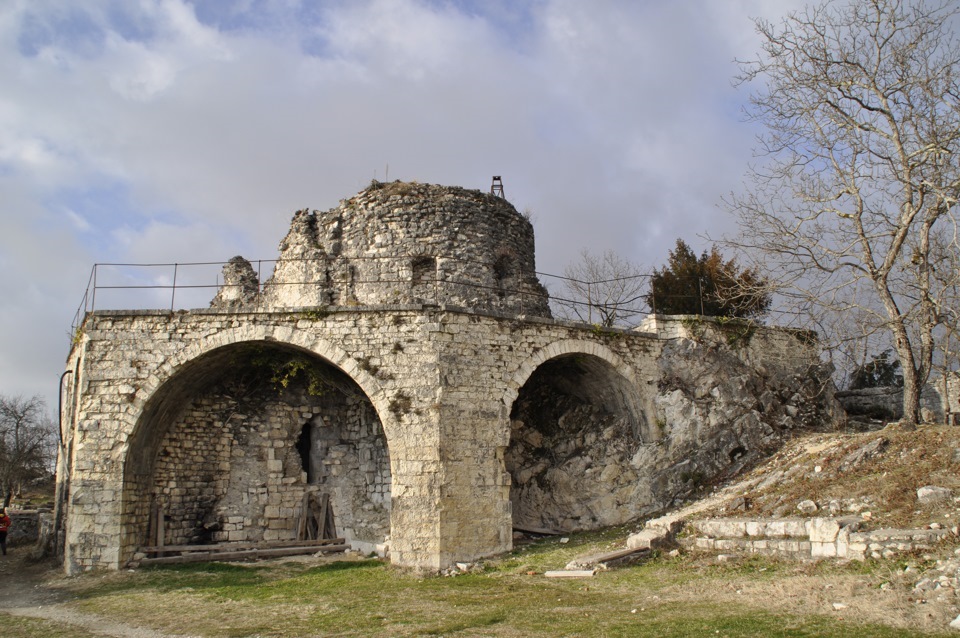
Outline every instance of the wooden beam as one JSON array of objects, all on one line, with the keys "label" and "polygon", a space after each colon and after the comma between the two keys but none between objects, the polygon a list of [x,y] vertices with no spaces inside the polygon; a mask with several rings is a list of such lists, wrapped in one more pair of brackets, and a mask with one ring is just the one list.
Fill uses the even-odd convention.
[{"label": "wooden beam", "polygon": [[145,558],[140,561],[140,565],[167,564],[176,564],[198,562],[254,560],[262,558],[269,558],[316,553],[318,550],[326,553],[341,552],[350,547],[345,545],[325,545],[319,548],[315,546],[303,547],[292,547],[265,549],[254,549],[242,551],[204,552],[187,553],[177,556],[169,556],[153,558]]},{"label": "wooden beam", "polygon": [[563,534],[563,532],[551,529],[517,525],[513,525],[513,530],[524,533],[531,533],[539,535],[543,535],[554,536]]},{"label": "wooden beam", "polygon": [[268,549],[288,547],[318,547],[326,545],[344,544],[345,539],[341,538],[331,539],[297,540],[256,542],[239,542],[212,544],[207,544],[154,547],[143,547],[138,550],[144,553],[169,552],[225,551],[234,551],[252,549]]}]

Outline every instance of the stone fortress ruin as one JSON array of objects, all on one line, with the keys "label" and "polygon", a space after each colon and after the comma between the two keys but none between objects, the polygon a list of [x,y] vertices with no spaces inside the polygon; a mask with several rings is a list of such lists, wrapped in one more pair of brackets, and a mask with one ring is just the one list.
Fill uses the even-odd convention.
[{"label": "stone fortress ruin", "polygon": [[809,333],[696,318],[655,317],[637,330],[606,329],[552,318],[548,296],[535,271],[533,226],[502,197],[462,188],[400,182],[376,183],[327,212],[297,211],[271,277],[262,282],[248,261],[235,257],[223,269],[223,282],[209,308],[192,310],[96,310],[85,314],[67,361],[61,418],[64,441],[58,465],[58,521],[65,571],[124,567],[157,541],[169,546],[215,543],[281,543],[301,536],[305,495],[324,494],[335,515],[338,533],[357,549],[387,553],[394,564],[430,571],[512,549],[514,529],[546,528],[568,532],[627,522],[662,509],[709,481],[731,474],[764,455],[794,429],[833,423],[836,412],[814,340]]}]

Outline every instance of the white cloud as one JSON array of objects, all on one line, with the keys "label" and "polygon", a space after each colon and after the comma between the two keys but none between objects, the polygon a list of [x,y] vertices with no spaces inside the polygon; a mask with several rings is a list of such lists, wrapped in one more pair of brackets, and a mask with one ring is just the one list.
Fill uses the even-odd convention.
[{"label": "white cloud", "polygon": [[[597,252],[610,248],[643,264],[660,264],[677,235],[697,246],[697,235],[722,230],[730,222],[715,209],[718,197],[738,184],[752,141],[736,110],[746,96],[730,87],[734,57],[749,57],[757,47],[749,16],[782,14],[792,2],[683,0],[671,3],[559,0],[470,4],[420,0],[372,0],[316,4],[293,0],[195,5],[183,0],[19,2],[0,5],[0,212],[0,262],[22,281],[3,285],[12,306],[0,313],[0,330],[30,335],[28,339],[0,341],[0,393],[20,367],[26,380],[57,374],[66,348],[52,347],[73,311],[92,261],[208,261],[234,256],[271,259],[295,209],[332,207],[390,169],[389,177],[488,189],[491,175],[502,175],[510,201],[535,213],[539,268],[558,272],[585,247]],[[27,357],[32,341],[43,356]],[[28,320],[42,312],[48,323]]]}]

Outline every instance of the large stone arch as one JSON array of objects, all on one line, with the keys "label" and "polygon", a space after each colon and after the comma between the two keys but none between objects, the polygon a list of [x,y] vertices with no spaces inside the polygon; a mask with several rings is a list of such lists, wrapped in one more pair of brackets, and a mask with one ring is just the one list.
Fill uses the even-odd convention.
[{"label": "large stone arch", "polygon": [[380,384],[351,357],[338,347],[305,331],[296,330],[291,327],[261,324],[230,329],[210,334],[191,343],[166,359],[130,398],[131,409],[127,413],[131,422],[123,456],[122,478],[120,559],[121,565],[144,540],[145,529],[149,524],[149,504],[144,497],[149,491],[154,471],[154,463],[160,443],[190,398],[202,391],[207,377],[214,376],[230,363],[230,358],[240,347],[260,345],[272,350],[304,354],[337,370],[356,384],[369,401],[379,421],[388,450],[393,442],[396,424]]},{"label": "large stone arch", "polygon": [[519,528],[548,528],[563,531],[573,531],[626,522],[636,515],[634,504],[637,499],[637,474],[630,469],[630,462],[637,450],[651,435],[635,373],[617,354],[602,344],[584,340],[563,340],[551,344],[527,358],[516,370],[504,395],[504,403],[510,415],[510,444],[504,454],[504,470],[511,475],[510,499],[514,525]]}]

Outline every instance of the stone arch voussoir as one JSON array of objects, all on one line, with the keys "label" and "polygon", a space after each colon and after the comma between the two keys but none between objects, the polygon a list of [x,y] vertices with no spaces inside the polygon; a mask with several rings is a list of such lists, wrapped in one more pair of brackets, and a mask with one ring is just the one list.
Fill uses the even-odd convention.
[{"label": "stone arch voussoir", "polygon": [[635,371],[624,362],[622,358],[605,345],[588,340],[578,339],[564,339],[552,343],[526,358],[518,367],[513,374],[503,395],[502,399],[508,413],[511,406],[516,399],[520,390],[534,372],[543,364],[550,360],[563,355],[578,354],[594,356],[608,363],[621,375],[631,383],[635,383]]},{"label": "stone arch voussoir", "polygon": [[261,324],[230,328],[199,338],[180,350],[158,367],[136,395],[133,402],[134,428],[148,401],[187,364],[219,348],[245,343],[260,342],[295,348],[317,356],[337,367],[353,379],[370,400],[379,415],[389,445],[393,441],[396,430],[395,420],[389,408],[389,401],[378,381],[343,350],[335,345],[306,331],[282,325]]}]

